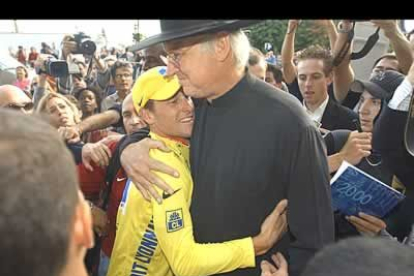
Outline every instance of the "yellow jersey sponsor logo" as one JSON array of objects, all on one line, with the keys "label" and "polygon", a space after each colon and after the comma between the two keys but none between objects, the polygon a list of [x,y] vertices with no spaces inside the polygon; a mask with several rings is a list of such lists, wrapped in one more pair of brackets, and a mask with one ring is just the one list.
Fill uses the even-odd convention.
[{"label": "yellow jersey sponsor logo", "polygon": [[174,232],[179,230],[183,228],[184,226],[183,216],[182,209],[176,209],[178,210],[166,211],[166,220],[167,232]]}]

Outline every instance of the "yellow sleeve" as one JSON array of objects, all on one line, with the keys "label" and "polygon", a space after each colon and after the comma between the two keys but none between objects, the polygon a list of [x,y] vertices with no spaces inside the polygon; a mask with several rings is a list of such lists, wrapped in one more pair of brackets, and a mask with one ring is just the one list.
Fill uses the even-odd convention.
[{"label": "yellow sleeve", "polygon": [[[188,205],[183,188],[179,188],[176,193],[163,200],[161,206],[153,200],[153,214],[155,231],[159,244],[171,267],[174,274],[182,276],[208,275],[227,272],[238,268],[255,267],[255,258],[253,244],[251,237],[222,243],[198,244],[194,241],[192,221]],[[168,175],[164,180],[171,179]]]}]

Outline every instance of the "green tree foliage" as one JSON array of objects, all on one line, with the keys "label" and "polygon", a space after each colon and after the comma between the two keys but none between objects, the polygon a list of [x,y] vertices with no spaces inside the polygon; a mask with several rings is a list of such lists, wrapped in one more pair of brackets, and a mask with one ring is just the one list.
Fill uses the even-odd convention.
[{"label": "green tree foliage", "polygon": [[[275,53],[280,53],[283,41],[286,31],[288,23],[288,20],[266,20],[261,23],[255,25],[248,28],[247,34],[253,47],[260,49],[264,53],[266,52],[264,48],[265,43],[268,42],[272,44]],[[318,44],[325,47],[329,47],[329,40],[327,35],[322,28],[316,25],[310,20],[304,20],[303,19],[296,32],[295,43],[295,52],[314,44]]]},{"label": "green tree foliage", "polygon": [[144,39],[145,37],[143,34],[139,33],[133,33],[133,41],[136,43]]}]

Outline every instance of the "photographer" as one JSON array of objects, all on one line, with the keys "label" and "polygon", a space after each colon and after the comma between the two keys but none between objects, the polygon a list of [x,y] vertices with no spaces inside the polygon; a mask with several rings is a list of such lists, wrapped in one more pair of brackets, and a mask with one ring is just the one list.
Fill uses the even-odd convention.
[{"label": "photographer", "polygon": [[46,64],[48,60],[52,60],[55,58],[51,55],[45,54],[40,54],[34,64],[35,70],[38,76],[38,80],[37,85],[34,89],[33,98],[34,107],[36,108],[40,100],[45,94],[54,93],[56,92],[55,88],[56,84],[53,79],[53,78],[48,75],[47,72],[47,68]]},{"label": "photographer", "polygon": [[104,59],[103,60],[99,58],[99,54],[95,53],[94,57],[93,58],[95,63],[96,69],[96,80],[93,85],[103,93],[103,95],[108,96],[114,93],[115,93],[116,89],[114,84],[114,80],[111,77],[110,69],[111,67],[117,60],[116,56],[109,56]]},{"label": "photographer", "polygon": [[[75,74],[80,74],[88,86],[92,86],[95,81],[94,79],[88,76],[88,68],[87,63],[92,57],[97,65],[98,69],[102,67],[101,63],[99,59],[96,55],[96,46],[94,42],[89,37],[82,33],[79,33],[74,35],[67,35],[63,38],[62,45],[62,50],[60,60],[66,61],[68,63],[69,73],[70,75]],[[63,94],[71,94],[72,92],[73,80],[71,76],[64,76],[59,79],[59,92]]]}]

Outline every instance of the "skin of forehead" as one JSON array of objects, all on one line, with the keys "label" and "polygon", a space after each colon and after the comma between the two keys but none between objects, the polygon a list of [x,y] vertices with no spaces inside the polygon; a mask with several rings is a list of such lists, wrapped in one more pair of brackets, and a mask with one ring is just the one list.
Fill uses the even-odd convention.
[{"label": "skin of forehead", "polygon": [[2,85],[4,86],[0,86],[0,105],[4,105],[10,103],[14,103],[27,102],[31,101],[29,97],[22,91],[17,87],[9,85]]},{"label": "skin of forehead", "polygon": [[398,60],[390,58],[383,58],[374,66],[377,67],[381,67],[392,68],[396,70],[398,70]]},{"label": "skin of forehead", "polygon": [[122,110],[125,110],[127,106],[132,100],[132,94],[128,94],[124,100],[122,104]]}]

